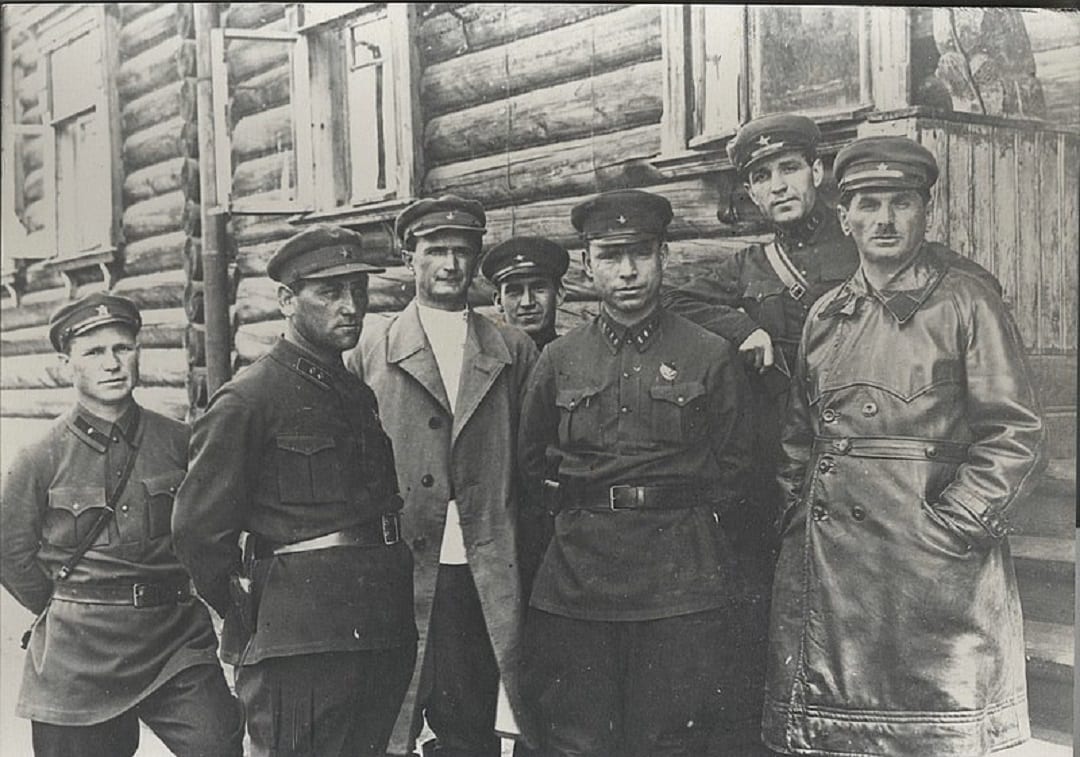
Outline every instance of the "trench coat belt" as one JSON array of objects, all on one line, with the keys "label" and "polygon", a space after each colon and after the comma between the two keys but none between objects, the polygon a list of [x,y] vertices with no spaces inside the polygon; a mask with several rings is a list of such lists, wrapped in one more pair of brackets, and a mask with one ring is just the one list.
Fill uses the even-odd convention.
[{"label": "trench coat belt", "polygon": [[813,451],[815,455],[836,455],[867,458],[904,459],[951,463],[966,463],[969,444],[947,440],[904,437],[828,437],[816,436],[814,442]]},{"label": "trench coat belt", "polygon": [[589,489],[563,494],[560,498],[560,510],[614,511],[629,510],[670,510],[712,506],[717,497],[716,487],[709,487],[698,484],[683,485],[649,485],[645,486],[619,485],[597,489]]},{"label": "trench coat belt", "polygon": [[195,596],[189,579],[180,579],[173,582],[100,584],[74,584],[63,582],[56,582],[52,595],[55,600],[84,604],[115,605],[133,606],[137,608],[179,604],[187,601]]},{"label": "trench coat belt", "polygon": [[261,537],[257,538],[255,548],[255,559],[262,559],[271,555],[280,555],[317,550],[340,546],[391,546],[401,541],[400,526],[400,513],[395,511],[383,514],[374,520],[327,534],[291,543],[276,543]]}]

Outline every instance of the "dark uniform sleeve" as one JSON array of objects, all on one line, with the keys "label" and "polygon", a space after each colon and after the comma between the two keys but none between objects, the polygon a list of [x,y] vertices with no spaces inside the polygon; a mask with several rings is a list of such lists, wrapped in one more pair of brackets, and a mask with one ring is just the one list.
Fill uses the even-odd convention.
[{"label": "dark uniform sleeve", "polygon": [[709,398],[709,408],[712,432],[710,440],[714,457],[722,474],[726,492],[724,505],[729,507],[745,501],[749,494],[750,474],[752,462],[751,441],[753,437],[752,420],[748,411],[750,406],[750,385],[734,348],[725,344],[723,359],[718,362],[716,381]]},{"label": "dark uniform sleeve", "polygon": [[545,349],[540,355],[529,379],[522,406],[518,440],[518,458],[527,494],[526,500],[535,505],[540,503],[544,478],[556,479],[558,472],[547,459],[547,447],[558,442],[559,412],[555,402],[555,378],[550,349]]},{"label": "dark uniform sleeve", "polygon": [[1033,387],[1028,372],[1019,333],[1003,302],[991,290],[993,285],[982,281],[983,295],[972,299],[966,330],[965,370],[966,378],[966,415],[974,439],[969,448],[966,462],[958,467],[953,481],[944,489],[936,509],[949,517],[975,545],[988,546],[1006,534],[1009,511],[1018,498],[1033,485],[1045,462],[1045,433]]},{"label": "dark uniform sleeve", "polygon": [[754,331],[761,327],[751,317],[739,309],[743,292],[741,281],[742,270],[745,259],[745,251],[739,251],[722,262],[709,273],[696,277],[679,287],[667,290],[662,295],[662,303],[668,310],[684,317],[714,333],[724,337],[737,347]]},{"label": "dark uniform sleeve", "polygon": [[[776,514],[781,531],[787,523],[799,501],[806,469],[811,453],[814,435],[807,393],[807,366],[800,346],[800,350],[791,384],[787,407],[781,429],[781,453],[778,468],[778,478],[782,494],[782,512]],[[805,345],[805,328],[802,344]]]},{"label": "dark uniform sleeve", "polygon": [[191,575],[199,595],[223,617],[230,605],[229,576],[241,571],[241,555],[238,540],[247,518],[250,460],[260,450],[254,413],[244,400],[226,388],[214,398],[208,411],[195,422],[191,440],[189,470],[176,495],[172,521],[174,551]]},{"label": "dark uniform sleeve", "polygon": [[36,615],[44,609],[52,592],[52,581],[43,569],[37,559],[42,533],[42,514],[47,506],[48,483],[40,480],[31,449],[24,449],[16,458],[4,478],[0,500],[0,583],[26,608]]}]

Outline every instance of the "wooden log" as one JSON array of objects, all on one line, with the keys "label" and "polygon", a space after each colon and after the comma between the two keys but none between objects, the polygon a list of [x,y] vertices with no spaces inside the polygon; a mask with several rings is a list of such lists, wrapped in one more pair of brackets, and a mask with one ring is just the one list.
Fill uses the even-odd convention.
[{"label": "wooden log", "polygon": [[29,203],[25,208],[23,221],[31,232],[46,228],[52,221],[49,216],[49,208],[47,203],[42,200]]},{"label": "wooden log", "polygon": [[117,75],[116,84],[123,101],[129,101],[142,96],[182,77],[178,64],[183,54],[184,41],[176,36],[169,36],[156,45],[122,62]]},{"label": "wooden log", "polygon": [[636,5],[532,36],[514,39],[501,46],[455,57],[427,68],[420,79],[421,99],[429,117],[607,71],[638,62],[660,58],[660,8],[650,5]]},{"label": "wooden log", "polygon": [[189,280],[196,281],[203,281],[202,253],[202,243],[200,237],[195,237],[184,234],[187,238],[184,245],[183,255],[184,261],[184,270]]},{"label": "wooden log", "polygon": [[195,79],[185,78],[167,84],[125,104],[121,111],[121,118],[123,133],[128,134],[154,125],[174,117],[180,116],[185,109],[189,114],[193,106],[184,107],[185,101],[193,101],[195,94]]},{"label": "wooden log", "polygon": [[5,331],[26,328],[47,323],[51,313],[68,301],[65,290],[61,288],[51,288],[34,292],[26,293],[17,307],[12,299],[6,298],[0,301],[0,321]]},{"label": "wooden log", "polygon": [[521,38],[575,23],[584,19],[617,10],[620,5],[527,3],[511,4],[474,3],[451,11],[431,16],[419,26],[418,45],[425,66],[462,54],[496,46],[515,38]]},{"label": "wooden log", "polygon": [[124,247],[124,274],[134,275],[178,268],[185,265],[185,250],[189,237],[181,230],[146,237],[129,243]]},{"label": "wooden log", "polygon": [[[183,344],[186,317],[181,309],[165,309],[163,310],[146,310],[141,313],[143,324],[138,336],[139,344],[146,348],[180,348]],[[11,356],[53,352],[53,348],[48,338],[48,325],[0,331],[0,357],[6,358]]]},{"label": "wooden log", "polygon": [[127,2],[119,4],[120,8],[120,17],[123,24],[131,23],[143,15],[150,12],[158,7],[159,3],[146,3]]},{"label": "wooden log", "polygon": [[[5,358],[4,370],[0,376],[0,390],[67,387],[71,386],[70,371],[57,353],[23,355]],[[140,384],[144,386],[183,386],[187,371],[187,365],[184,352],[177,349],[142,349],[140,356]]]},{"label": "wooden log", "polygon": [[428,171],[424,181],[424,193],[433,196],[451,192],[478,200],[489,208],[567,195],[576,195],[658,182],[660,176],[643,160],[660,152],[660,127],[656,123],[642,127],[503,154],[440,166]]},{"label": "wooden log", "polygon": [[198,202],[187,197],[185,203],[181,227],[186,235],[190,238],[198,238],[201,234],[201,209]]},{"label": "wooden log", "polygon": [[233,129],[231,137],[234,160],[238,163],[265,155],[291,150],[293,142],[292,119],[292,107],[288,104],[248,115],[237,122]]},{"label": "wooden log", "polygon": [[124,233],[129,245],[133,242],[153,236],[170,233],[181,229],[183,225],[186,195],[178,190],[134,204],[125,209],[123,216]]},{"label": "wooden log", "polygon": [[199,282],[188,280],[185,285],[183,295],[184,309],[189,323],[198,324],[205,324],[205,295],[203,286],[203,282]]},{"label": "wooden log", "polygon": [[238,122],[246,116],[290,102],[291,92],[291,73],[288,66],[282,65],[258,75],[237,83],[233,87],[230,113],[233,119]]},{"label": "wooden log", "polygon": [[185,282],[184,271],[178,269],[123,278],[114,286],[113,291],[131,299],[142,309],[153,309],[176,308],[182,306],[182,295]]},{"label": "wooden log", "polygon": [[30,264],[24,271],[26,279],[26,292],[36,292],[64,286],[65,284],[60,273],[50,266],[46,265],[42,260]]},{"label": "wooden log", "polygon": [[433,165],[577,138],[659,122],[662,110],[661,83],[662,61],[649,61],[585,79],[557,85],[433,118],[426,125],[424,135],[425,151]]},{"label": "wooden log", "polygon": [[130,172],[124,180],[123,191],[125,202],[129,205],[180,189],[189,199],[199,199],[199,178],[197,161],[182,157],[177,157]]},{"label": "wooden log", "polygon": [[[284,321],[280,315],[276,318],[255,322],[240,325],[234,335],[235,365],[248,365],[256,360],[271,348],[284,331]],[[392,313],[384,312],[377,313],[369,311],[364,318],[364,328],[368,328],[379,321],[385,320]]]},{"label": "wooden log", "polygon": [[296,233],[300,229],[290,223],[285,216],[268,215],[264,216],[236,214],[231,216],[227,223],[228,234],[233,240],[238,249],[248,245],[272,241],[281,241]]},{"label": "wooden log", "polygon": [[[232,189],[234,198],[247,198],[256,195],[265,195],[270,198],[286,199],[296,194],[291,177],[295,175],[292,150],[288,149],[280,153],[264,155],[238,164],[233,176]],[[282,189],[283,178],[285,185]]]},{"label": "wooden log", "polygon": [[260,28],[272,22],[282,20],[284,16],[284,5],[280,3],[231,3],[223,16],[222,25],[229,28],[249,29]]},{"label": "wooden log", "polygon": [[43,168],[44,154],[43,146],[35,142],[28,144],[24,142],[24,148],[21,153],[22,161],[23,175],[26,176]]},{"label": "wooden log", "polygon": [[[371,256],[370,261],[386,267],[400,266],[402,262],[395,245],[392,230],[383,225],[362,228],[355,230],[362,238],[362,249]],[[273,240],[239,247],[236,256],[236,262],[240,273],[244,276],[264,276],[267,262],[282,244],[282,240]],[[301,229],[295,228],[294,233]]]},{"label": "wooden log", "polygon": [[[69,388],[54,388],[50,389],[14,389],[0,392],[0,416],[23,418],[54,418],[67,411],[75,401],[74,391]],[[140,387],[135,390],[135,399],[144,407],[178,420],[183,420],[187,409],[187,393],[183,387]]]},{"label": "wooden log", "polygon": [[197,129],[195,124],[176,117],[130,135],[123,142],[123,157],[126,171],[130,172],[177,157],[197,158],[198,154]]},{"label": "wooden log", "polygon": [[160,3],[152,10],[132,20],[123,23],[119,36],[119,44],[121,59],[128,59],[158,44],[171,36],[184,36],[177,33],[177,19],[178,7],[187,3]]},{"label": "wooden log", "polygon": [[205,366],[206,362],[206,340],[205,327],[189,324],[186,328],[184,334],[184,345],[188,366]]},{"label": "wooden log", "polygon": [[[237,40],[226,41],[226,57],[229,73],[230,84],[239,83],[279,66],[288,65],[291,43],[262,40]],[[283,19],[259,27],[268,30],[286,30],[287,26]]]},{"label": "wooden log", "polygon": [[24,203],[32,203],[41,200],[44,195],[44,172],[40,167],[25,176],[23,183],[23,195]]}]

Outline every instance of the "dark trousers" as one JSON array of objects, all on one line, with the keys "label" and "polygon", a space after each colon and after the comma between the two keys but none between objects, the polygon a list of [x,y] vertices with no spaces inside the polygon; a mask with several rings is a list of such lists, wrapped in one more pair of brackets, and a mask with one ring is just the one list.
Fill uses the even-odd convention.
[{"label": "dark trousers", "polygon": [[[754,706],[746,703],[746,670],[731,642],[732,632],[739,624],[729,608],[648,621],[605,622],[574,619],[530,609],[526,626],[526,693],[539,720],[541,744],[536,753],[548,757],[697,757],[711,752],[718,729],[733,730]],[[760,701],[756,701],[756,717],[760,718]],[[730,751],[742,757],[753,752]],[[751,749],[758,745],[756,733]]]},{"label": "dark trousers", "polygon": [[499,671],[485,623],[479,597],[469,567],[465,565],[439,565],[427,644],[428,685],[422,698],[426,721],[436,736],[436,744],[425,744],[425,754],[441,757],[500,757],[500,742],[494,731],[499,678]]},{"label": "dark trousers", "polygon": [[416,650],[414,643],[386,650],[315,653],[268,659],[237,669],[237,692],[244,706],[252,748],[251,757],[355,757],[384,754],[412,674]]},{"label": "dark trousers", "polygon": [[238,757],[242,756],[243,724],[239,704],[229,691],[221,668],[215,665],[199,665],[182,671],[125,713],[102,723],[86,726],[66,726],[32,721],[32,743],[36,757],[132,757],[139,746],[139,720],[143,721],[177,757]]}]

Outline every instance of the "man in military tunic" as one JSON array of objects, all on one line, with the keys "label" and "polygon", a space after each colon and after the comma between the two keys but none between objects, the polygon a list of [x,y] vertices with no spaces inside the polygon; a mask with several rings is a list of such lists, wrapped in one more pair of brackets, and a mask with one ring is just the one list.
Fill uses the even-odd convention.
[{"label": "man in military tunic", "polygon": [[412,558],[398,531],[400,507],[392,446],[381,425],[375,397],[369,387],[345,370],[341,355],[359,339],[368,300],[368,275],[384,270],[369,263],[358,234],[334,227],[317,225],[288,239],[268,262],[267,273],[278,285],[278,304],[286,319],[284,336],[265,354],[215,394],[205,415],[197,420],[191,443],[191,469],[179,491],[173,524],[178,553],[191,572],[200,595],[224,617],[223,658],[236,666],[237,691],[244,705],[255,755],[382,755],[414,665],[416,634],[412,608]]},{"label": "man in military tunic", "polygon": [[174,495],[186,468],[187,426],[139,406],[131,394],[138,382],[140,314],[135,304],[124,298],[98,292],[61,308],[50,319],[49,339],[70,372],[77,403],[54,423],[44,438],[24,448],[7,470],[0,500],[0,582],[24,606],[38,616],[27,636],[28,650],[16,713],[31,720],[33,748],[38,757],[126,757],[137,752],[141,720],[177,755],[240,757],[244,725],[238,704],[229,691],[217,655],[217,640],[207,609],[194,597],[188,576],[172,549],[170,518]]},{"label": "man in military tunic", "polygon": [[747,505],[742,494],[749,462],[746,376],[732,344],[658,305],[666,251],[664,232],[673,215],[666,198],[633,189],[605,193],[575,207],[570,218],[586,242],[584,269],[602,300],[601,315],[544,348],[531,378],[522,413],[518,452],[525,477],[555,514],[555,532],[535,578],[526,628],[527,691],[540,721],[541,754],[635,757],[704,753],[717,697],[733,701],[744,696],[729,632],[738,625],[732,611],[748,588],[721,521]]},{"label": "man in military tunic", "polygon": [[540,350],[556,338],[555,324],[558,306],[564,294],[562,279],[569,266],[569,256],[564,247],[544,237],[520,236],[509,239],[490,249],[481,262],[481,272],[497,289],[493,296],[495,304],[503,314],[506,323],[524,330]]}]

